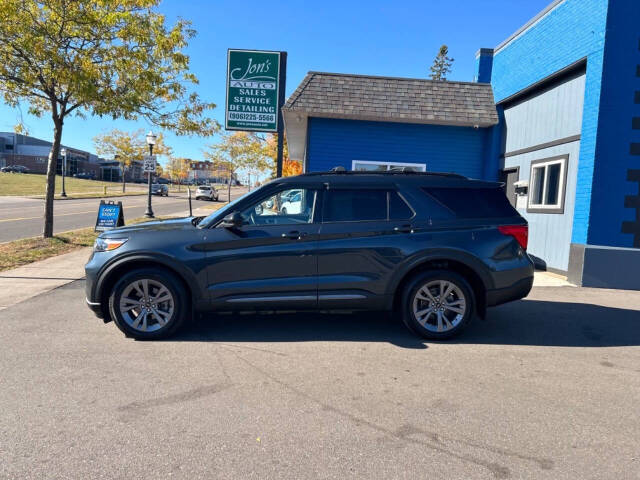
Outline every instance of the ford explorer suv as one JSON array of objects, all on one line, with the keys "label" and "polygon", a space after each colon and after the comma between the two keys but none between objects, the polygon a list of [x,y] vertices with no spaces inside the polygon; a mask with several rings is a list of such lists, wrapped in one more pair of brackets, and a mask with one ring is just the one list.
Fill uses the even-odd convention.
[{"label": "ford explorer suv", "polygon": [[208,216],[158,221],[118,228],[99,235],[86,268],[86,293],[88,306],[107,323],[112,320],[125,335],[138,339],[157,339],[171,336],[189,319],[205,312],[339,310],[391,310],[410,330],[427,339],[445,340],[459,334],[474,318],[486,316],[486,308],[525,297],[532,287],[534,266],[526,252],[529,226],[507,200],[499,183],[469,179],[460,175],[414,172],[347,172],[341,171],[277,179],[249,193]]}]

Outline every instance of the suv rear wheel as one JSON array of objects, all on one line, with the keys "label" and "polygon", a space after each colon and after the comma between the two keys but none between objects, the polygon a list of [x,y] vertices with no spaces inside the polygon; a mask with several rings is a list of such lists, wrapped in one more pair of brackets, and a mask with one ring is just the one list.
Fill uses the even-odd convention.
[{"label": "suv rear wheel", "polygon": [[187,295],[180,281],[170,272],[157,268],[145,268],[131,271],[122,277],[112,288],[109,298],[109,308],[111,316],[118,327],[126,336],[138,339],[156,339],[165,338],[175,333],[184,321],[187,315],[187,306],[183,303]]},{"label": "suv rear wheel", "polygon": [[452,338],[465,328],[473,316],[475,309],[475,298],[472,289],[467,281],[460,275],[454,272],[445,270],[435,270],[422,273],[414,277],[405,288],[402,303],[403,320],[406,326],[415,333],[427,339],[442,340]]}]

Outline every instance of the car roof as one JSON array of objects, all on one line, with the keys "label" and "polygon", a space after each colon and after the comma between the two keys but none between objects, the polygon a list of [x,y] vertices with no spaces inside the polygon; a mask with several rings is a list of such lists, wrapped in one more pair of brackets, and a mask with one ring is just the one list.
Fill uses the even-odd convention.
[{"label": "car roof", "polygon": [[433,172],[408,172],[392,171],[382,172],[348,171],[339,170],[327,172],[313,172],[296,176],[279,178],[270,183],[275,184],[295,184],[299,185],[323,183],[345,186],[354,185],[383,185],[404,184],[416,186],[451,187],[498,187],[503,184],[497,182],[473,179],[455,173]]}]

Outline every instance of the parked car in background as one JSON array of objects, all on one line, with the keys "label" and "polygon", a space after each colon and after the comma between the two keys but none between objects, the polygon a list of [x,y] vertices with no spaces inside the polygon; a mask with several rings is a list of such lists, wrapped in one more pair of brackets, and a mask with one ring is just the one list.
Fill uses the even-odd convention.
[{"label": "parked car in background", "polygon": [[213,185],[202,185],[197,187],[195,194],[196,200],[202,199],[212,201],[219,201],[219,194]]},{"label": "parked car in background", "polygon": [[94,173],[86,172],[80,172],[82,173],[77,173],[72,176],[75,178],[84,179],[95,180],[96,177]]},{"label": "parked car in background", "polygon": [[[205,218],[197,217],[159,221],[114,229],[100,234],[85,269],[87,303],[98,317],[113,321],[127,336],[140,339],[159,339],[175,333],[189,316],[208,311],[303,310],[386,310],[395,312],[410,330],[425,338],[443,340],[459,334],[475,317],[485,317],[487,308],[525,297],[532,287],[534,267],[527,253],[528,224],[510,204],[499,183],[469,179],[455,174],[383,172],[330,172],[277,179],[245,195]],[[292,189],[300,199],[297,213],[269,209],[267,205],[282,205],[282,198],[291,198]]]},{"label": "parked car in background", "polygon": [[281,205],[280,210],[283,215],[292,214],[297,214],[301,213],[302,197],[302,191],[298,190],[293,193],[294,194],[289,194],[282,198],[287,198]]},{"label": "parked car in background", "polygon": [[288,192],[282,196],[282,201],[285,202],[291,201],[292,198],[301,192],[301,190],[295,190],[295,189]]},{"label": "parked car in background", "polygon": [[151,187],[151,192],[153,195],[168,196],[169,192],[168,186],[164,184],[154,183]]},{"label": "parked car in background", "polygon": [[1,168],[0,171],[6,173],[28,173],[29,169],[25,166],[19,165],[9,165],[11,166],[6,166]]}]

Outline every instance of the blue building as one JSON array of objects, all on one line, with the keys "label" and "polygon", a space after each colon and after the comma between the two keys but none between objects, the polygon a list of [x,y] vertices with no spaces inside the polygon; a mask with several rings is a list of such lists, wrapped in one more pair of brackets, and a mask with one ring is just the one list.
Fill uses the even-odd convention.
[{"label": "blue building", "polygon": [[640,289],[640,0],[556,0],[496,48],[481,48],[476,55],[476,79],[471,83],[331,74],[310,72],[285,105],[284,116],[291,158],[302,160],[306,171],[324,170],[338,165],[355,170],[388,169],[399,165],[421,170],[457,172],[472,177],[505,181],[505,193],[530,224],[529,252],[542,267],[566,274],[573,283],[586,286]]}]

